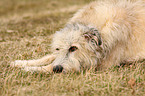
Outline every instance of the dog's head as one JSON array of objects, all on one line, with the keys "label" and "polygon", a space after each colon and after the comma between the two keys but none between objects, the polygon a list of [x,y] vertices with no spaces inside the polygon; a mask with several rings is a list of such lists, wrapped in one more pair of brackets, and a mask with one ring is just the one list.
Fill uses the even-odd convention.
[{"label": "dog's head", "polygon": [[81,24],[68,24],[65,28],[55,33],[53,38],[52,45],[51,44],[53,54],[57,55],[56,56],[56,57],[52,64],[53,66],[53,71],[56,72],[62,72],[73,71],[79,71],[83,68],[84,69],[97,66],[98,63],[101,57],[101,53],[102,49],[101,47],[102,45],[102,41],[101,36],[97,29],[93,27],[89,27]]}]

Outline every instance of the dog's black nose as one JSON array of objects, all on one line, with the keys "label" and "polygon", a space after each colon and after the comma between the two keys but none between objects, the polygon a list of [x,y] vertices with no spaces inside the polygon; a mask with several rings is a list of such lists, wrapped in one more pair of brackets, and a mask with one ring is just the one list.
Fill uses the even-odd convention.
[{"label": "dog's black nose", "polygon": [[63,71],[63,67],[60,65],[55,66],[53,68],[53,72],[57,73],[61,73]]}]

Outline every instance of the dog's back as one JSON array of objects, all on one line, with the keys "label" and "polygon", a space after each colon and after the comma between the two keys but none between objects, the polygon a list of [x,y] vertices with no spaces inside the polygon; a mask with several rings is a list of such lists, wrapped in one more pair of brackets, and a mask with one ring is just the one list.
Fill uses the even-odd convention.
[{"label": "dog's back", "polygon": [[69,23],[78,22],[87,25],[91,25],[96,27],[100,33],[104,43],[106,43],[106,50],[107,50],[109,54],[107,55],[105,60],[103,61],[108,67],[109,62],[110,64],[114,64],[114,63],[118,64],[121,62],[139,60],[145,58],[145,2],[142,0],[135,1],[119,0],[121,1],[117,1],[111,2],[107,1],[97,2],[93,2],[89,5],[78,11],[70,21]]}]

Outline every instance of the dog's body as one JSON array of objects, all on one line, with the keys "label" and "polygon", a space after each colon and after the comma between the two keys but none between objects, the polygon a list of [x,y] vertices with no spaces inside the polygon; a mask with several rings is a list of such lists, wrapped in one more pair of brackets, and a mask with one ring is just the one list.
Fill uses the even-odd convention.
[{"label": "dog's body", "polygon": [[[135,1],[119,0],[121,1],[117,1],[109,2],[110,1],[93,2],[86,6],[75,14],[66,25],[66,27],[59,31],[55,33],[53,38],[52,47],[53,54],[49,55],[37,60],[27,60],[29,61],[22,60],[18,60],[10,64],[13,66],[24,67],[24,70],[31,71],[47,71],[52,72],[52,70],[55,72],[66,72],[72,70],[78,71],[82,68],[94,68],[98,67],[103,68],[107,68],[113,65],[117,65],[123,63],[135,61],[145,59],[145,3],[143,0]],[[37,67],[41,65],[45,65],[47,66]]]}]

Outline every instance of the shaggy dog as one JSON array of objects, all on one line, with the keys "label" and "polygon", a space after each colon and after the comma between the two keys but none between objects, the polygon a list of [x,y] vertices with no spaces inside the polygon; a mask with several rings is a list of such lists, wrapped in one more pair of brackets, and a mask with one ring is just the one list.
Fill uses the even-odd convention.
[{"label": "shaggy dog", "polygon": [[20,67],[27,71],[33,71],[54,72],[59,72],[78,71],[86,69],[95,68],[101,68],[103,69],[118,65],[121,63],[132,62],[139,60],[145,59],[145,2],[142,0],[131,1],[131,0],[115,0],[113,1],[96,1],[91,3],[78,11],[69,21],[64,28],[54,34],[52,42],[52,54],[41,58],[37,60],[17,60],[11,63],[11,66]]}]

